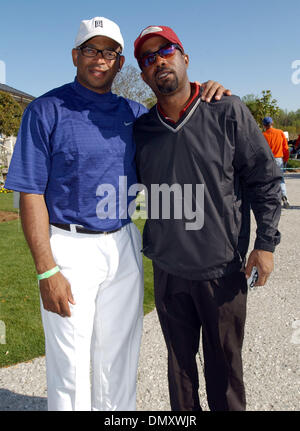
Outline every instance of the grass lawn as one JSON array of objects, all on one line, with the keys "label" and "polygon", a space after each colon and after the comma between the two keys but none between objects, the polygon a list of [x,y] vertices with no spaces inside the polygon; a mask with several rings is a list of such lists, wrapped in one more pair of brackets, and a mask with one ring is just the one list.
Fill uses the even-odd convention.
[{"label": "grass lawn", "polygon": [[6,331],[6,344],[0,344],[0,366],[8,365],[30,359],[44,354],[44,339],[39,309],[39,302],[38,287],[33,262],[22,232],[19,220],[15,221],[0,223],[0,319],[4,322]]},{"label": "grass lawn", "polygon": [[0,211],[5,211],[18,212],[18,209],[14,208],[13,205],[13,193],[0,193]]},{"label": "grass lawn", "polygon": [[[39,293],[33,261],[22,231],[19,219],[8,222],[0,223],[0,322],[0,336],[5,334],[5,338],[0,338],[0,367],[6,366],[32,359],[39,356],[44,355],[44,337],[40,314]],[[144,257],[145,286],[144,313],[146,314],[154,308],[152,264],[150,260]],[[0,193],[0,211],[18,211],[13,206],[13,193],[5,194]],[[137,219],[136,224],[142,233],[145,220]],[[2,328],[5,327],[5,333]]]},{"label": "grass lawn", "polygon": [[289,159],[286,166],[288,168],[300,169],[300,160],[298,159]]}]

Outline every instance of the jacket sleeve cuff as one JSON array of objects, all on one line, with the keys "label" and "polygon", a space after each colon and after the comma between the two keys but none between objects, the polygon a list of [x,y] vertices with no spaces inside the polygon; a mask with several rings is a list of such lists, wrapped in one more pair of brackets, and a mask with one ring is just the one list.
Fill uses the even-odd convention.
[{"label": "jacket sleeve cuff", "polygon": [[256,240],[254,245],[254,249],[262,250],[272,252],[276,251],[275,250],[275,245],[261,241],[262,240]]}]

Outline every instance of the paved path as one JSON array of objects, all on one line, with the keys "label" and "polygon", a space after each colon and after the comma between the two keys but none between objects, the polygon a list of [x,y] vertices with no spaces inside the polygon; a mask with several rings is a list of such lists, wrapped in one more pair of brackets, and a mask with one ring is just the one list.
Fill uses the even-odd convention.
[{"label": "paved path", "polygon": [[[243,352],[245,381],[248,406],[248,410],[259,411],[298,411],[300,406],[300,377],[299,373],[300,355],[300,194],[300,174],[289,174],[286,180],[291,209],[282,211],[280,226],[282,240],[275,253],[275,270],[271,276],[267,286],[255,289],[249,293],[247,322]],[[138,376],[138,392],[137,409],[149,411],[158,410],[170,410],[167,387],[166,370],[166,352],[155,309],[145,317],[144,330]],[[6,368],[0,368],[0,410],[22,411],[27,410],[47,410],[46,396],[45,361],[42,357],[29,362]],[[203,409],[208,410],[205,394],[200,352],[199,366],[200,374],[200,394]]]}]

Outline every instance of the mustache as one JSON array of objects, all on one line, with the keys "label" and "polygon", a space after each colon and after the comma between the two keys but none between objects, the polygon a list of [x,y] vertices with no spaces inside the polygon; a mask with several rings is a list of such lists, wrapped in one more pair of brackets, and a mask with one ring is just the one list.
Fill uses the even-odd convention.
[{"label": "mustache", "polygon": [[155,74],[155,78],[159,73],[164,72],[173,73],[173,70],[165,67],[158,66],[156,71]]},{"label": "mustache", "polygon": [[101,72],[104,72],[108,70],[107,66],[100,67],[98,66],[92,66],[87,69],[89,70]]}]

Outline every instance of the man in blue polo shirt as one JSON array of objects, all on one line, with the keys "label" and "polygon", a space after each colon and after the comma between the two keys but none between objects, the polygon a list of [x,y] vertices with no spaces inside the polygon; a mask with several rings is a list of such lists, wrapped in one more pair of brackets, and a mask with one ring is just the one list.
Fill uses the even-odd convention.
[{"label": "man in blue polo shirt", "polygon": [[[77,76],[74,82],[53,90],[35,100],[25,111],[5,187],[22,192],[20,203],[23,229],[33,255],[38,275],[42,302],[42,317],[45,330],[49,410],[131,410],[135,408],[136,371],[143,318],[143,275],[140,234],[128,215],[119,218],[119,212],[123,212],[116,199],[116,218],[99,218],[96,209],[105,196],[97,195],[99,184],[111,184],[119,195],[119,177],[127,177],[128,186],[137,182],[134,161],[134,146],[132,138],[132,123],[147,109],[141,105],[112,94],[110,90],[115,75],[123,66],[124,58],[121,54],[124,44],[118,25],[104,18],[95,18],[81,23],[72,54]],[[90,389],[90,359],[93,364],[92,395]]]},{"label": "man in blue polo shirt", "polygon": [[[111,93],[111,84],[124,63],[122,52],[124,44],[120,28],[113,22],[101,16],[81,22],[72,55],[77,74],[75,81],[48,92],[31,103],[25,111],[7,178],[6,187],[21,192],[20,203],[23,230],[33,256],[38,276],[41,298],[41,310],[45,334],[48,395],[48,410],[135,410],[136,392],[136,378],[143,317],[143,271],[140,234],[128,215],[130,199],[127,195],[128,188],[137,182],[134,158],[136,154],[131,131],[134,121],[147,110],[144,106]],[[113,190],[108,218],[106,209],[107,192]],[[90,362],[92,362],[92,390],[90,386]]]}]

